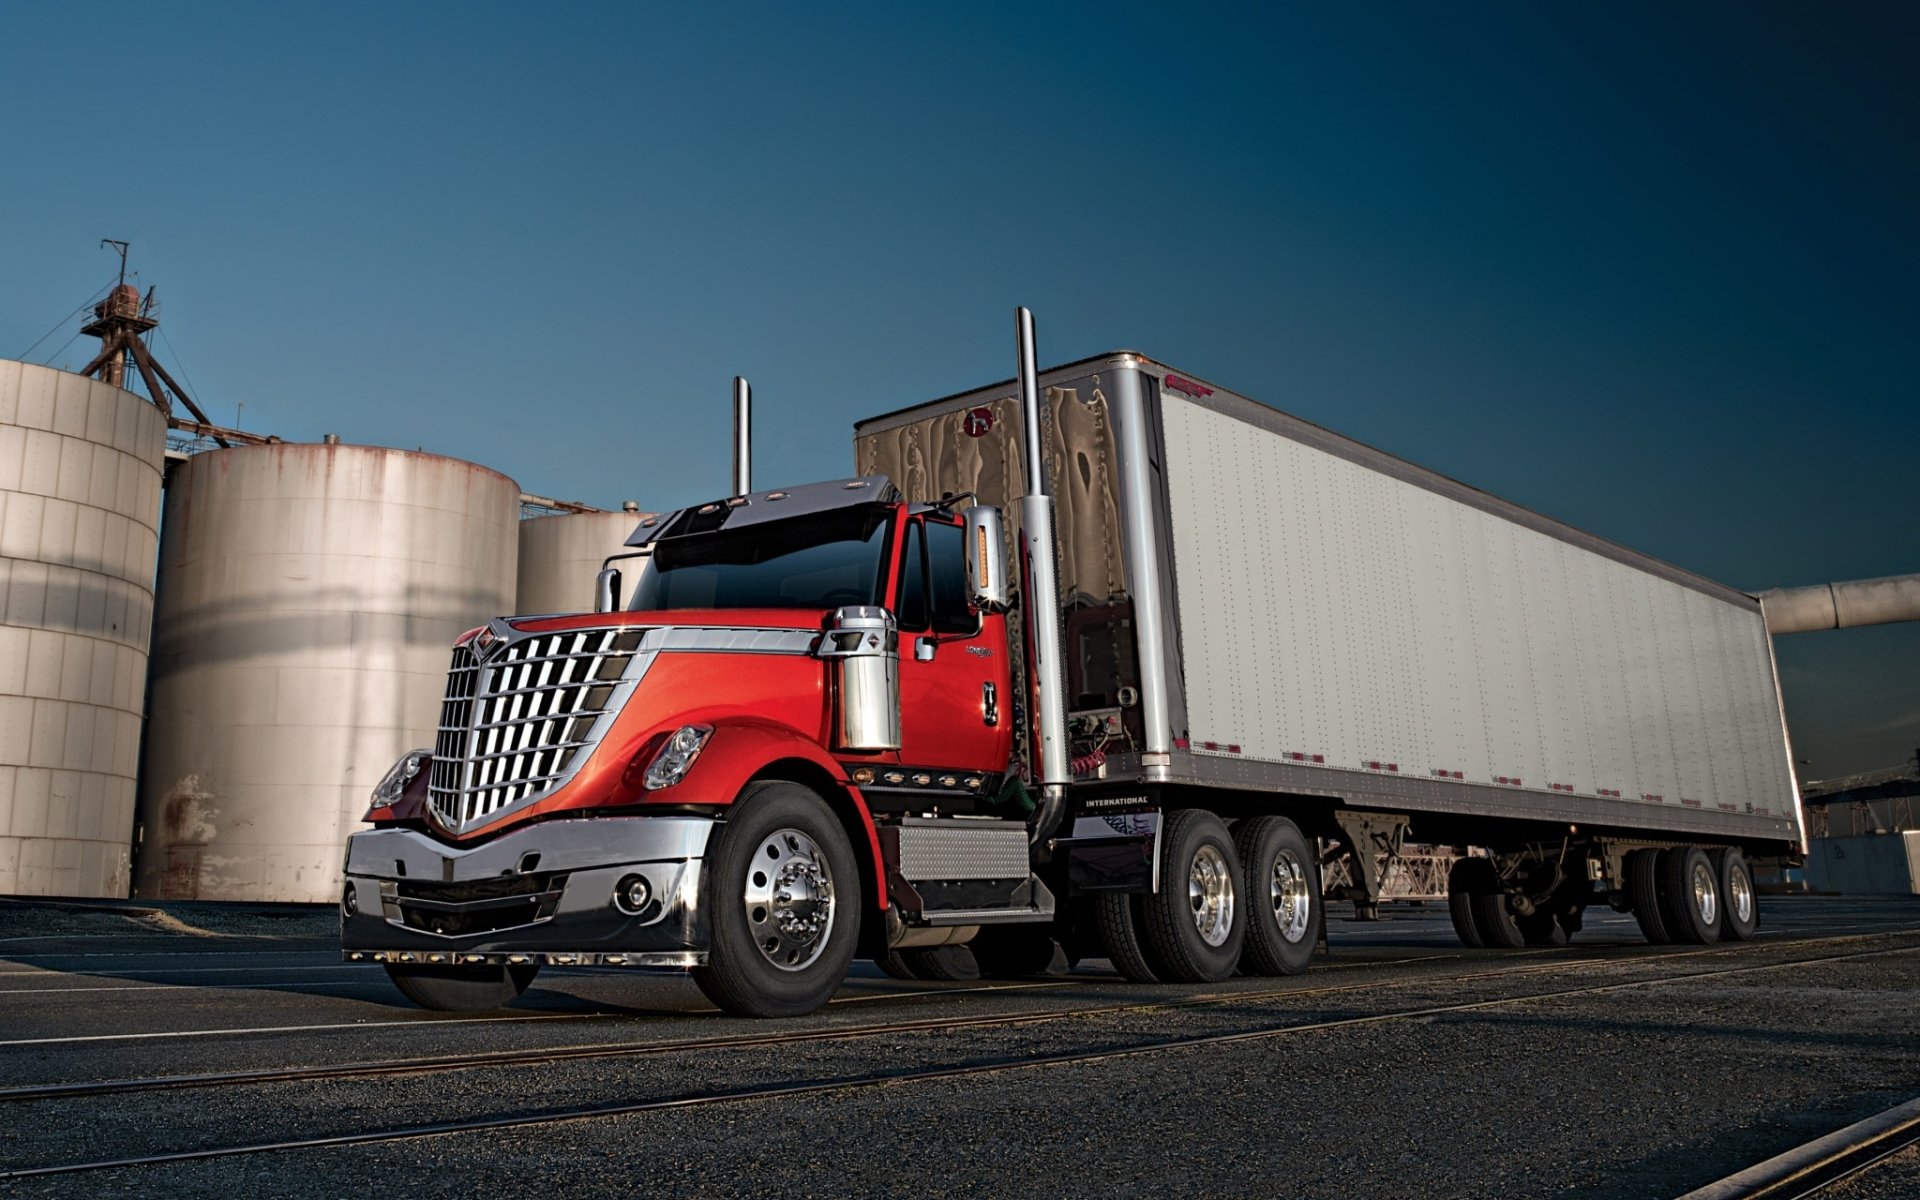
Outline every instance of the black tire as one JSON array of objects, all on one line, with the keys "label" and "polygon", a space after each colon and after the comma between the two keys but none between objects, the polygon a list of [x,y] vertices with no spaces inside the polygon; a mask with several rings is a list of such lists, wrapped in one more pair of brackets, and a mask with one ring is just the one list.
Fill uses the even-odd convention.
[{"label": "black tire", "polygon": [[1712,859],[1721,887],[1722,913],[1721,938],[1730,941],[1747,941],[1755,935],[1759,921],[1757,898],[1750,869],[1739,847],[1727,847],[1714,852]]},{"label": "black tire", "polygon": [[914,964],[904,956],[904,952],[893,950],[889,951],[873,960],[883,973],[894,979],[904,981],[918,981],[923,978],[916,969]]},{"label": "black tire", "polygon": [[1321,937],[1324,915],[1317,858],[1299,828],[1288,818],[1269,815],[1241,821],[1233,833],[1240,863],[1245,935],[1239,965],[1245,975],[1282,976],[1305,972]]},{"label": "black tire", "polygon": [[1625,862],[1626,888],[1631,909],[1646,941],[1654,945],[1668,944],[1672,940],[1661,911],[1658,867],[1662,851],[1653,849],[1631,851]]},{"label": "black tire", "polygon": [[1509,907],[1507,895],[1501,887],[1497,874],[1489,865],[1488,871],[1477,881],[1473,897],[1474,922],[1483,944],[1489,948],[1508,949],[1520,948],[1526,944],[1526,939]]},{"label": "black tire", "polygon": [[784,780],[751,784],[732,805],[706,863],[700,894],[711,924],[708,964],[694,969],[693,978],[710,1000],[729,1014],[758,1017],[796,1016],[812,1012],[824,1005],[845,978],[859,938],[861,884],[857,864],[842,826],[823,800],[810,789]]},{"label": "black tire", "polygon": [[436,1011],[491,1011],[508,1005],[524,993],[538,972],[538,964],[499,966],[452,967],[404,964],[385,964],[389,977],[402,994],[418,1005]]},{"label": "black tire", "polygon": [[1662,916],[1670,936],[1677,942],[1706,944],[1720,939],[1722,924],[1721,889],[1717,872],[1705,851],[1697,847],[1676,847],[1663,853],[1659,866]]},{"label": "black tire", "polygon": [[1485,946],[1474,915],[1476,894],[1493,884],[1481,880],[1481,876],[1493,877],[1492,865],[1482,858],[1469,857],[1457,860],[1449,871],[1448,898],[1449,914],[1457,936],[1463,945],[1470,948],[1481,948]]},{"label": "black tire", "polygon": [[1166,814],[1161,833],[1162,871],[1160,892],[1139,897],[1141,943],[1156,974],[1169,981],[1216,982],[1231,976],[1238,962],[1245,935],[1244,900],[1238,896],[1242,874],[1235,848],[1224,823],[1212,813],[1201,809],[1179,809]]},{"label": "black tire", "polygon": [[946,945],[901,950],[897,953],[922,980],[953,982],[977,981],[982,977],[982,969],[972,950],[967,945]]},{"label": "black tire", "polygon": [[1148,960],[1141,942],[1137,895],[1106,892],[1095,897],[1095,913],[1106,955],[1118,973],[1130,981],[1138,983],[1157,983],[1161,979]]}]

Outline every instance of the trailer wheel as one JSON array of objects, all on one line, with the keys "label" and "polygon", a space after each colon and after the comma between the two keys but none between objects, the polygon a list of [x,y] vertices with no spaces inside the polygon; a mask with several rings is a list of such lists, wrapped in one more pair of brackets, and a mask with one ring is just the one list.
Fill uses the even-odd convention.
[{"label": "trailer wheel", "polygon": [[858,938],[860,888],[855,861],[841,824],[817,793],[785,780],[751,784],[733,804],[719,833],[717,850],[708,857],[701,898],[711,918],[709,962],[692,973],[701,990],[721,1009],[736,1015],[763,1017],[803,1015],[824,1005],[846,976]]},{"label": "trailer wheel", "polygon": [[1303,834],[1290,819],[1270,815],[1243,820],[1235,831],[1235,843],[1242,868],[1242,891],[1245,897],[1245,940],[1239,966],[1247,975],[1288,976],[1305,971],[1320,939],[1323,917],[1317,861]]},{"label": "trailer wheel", "polygon": [[1476,894],[1491,884],[1481,885],[1481,875],[1492,876],[1492,867],[1485,859],[1470,857],[1456,860],[1449,871],[1448,892],[1449,914],[1457,936],[1463,945],[1472,948],[1482,948],[1485,944],[1482,938],[1474,915]]},{"label": "trailer wheel", "polygon": [[982,968],[971,948],[965,945],[946,945],[942,946],[907,949],[896,952],[918,979],[935,981],[958,982],[979,980],[982,976]]},{"label": "trailer wheel", "polygon": [[538,964],[468,967],[448,967],[390,963],[385,965],[389,977],[402,994],[418,1005],[435,1011],[487,1011],[503,1007],[523,994],[538,972]]},{"label": "trailer wheel", "polygon": [[1096,922],[1106,955],[1118,973],[1130,981],[1138,983],[1158,983],[1160,977],[1148,960],[1141,942],[1137,895],[1122,893],[1105,893],[1094,897]]},{"label": "trailer wheel", "polygon": [[1664,853],[1659,864],[1662,913],[1670,936],[1677,942],[1704,944],[1719,940],[1723,923],[1720,881],[1713,864],[1704,850],[1697,847],[1676,847]]},{"label": "trailer wheel", "polygon": [[1723,907],[1722,939],[1733,941],[1744,941],[1753,937],[1758,925],[1757,898],[1750,869],[1741,850],[1736,847],[1728,847],[1717,851],[1711,856],[1720,882]]},{"label": "trailer wheel", "polygon": [[1163,870],[1161,891],[1140,898],[1142,944],[1156,973],[1165,979],[1189,982],[1216,982],[1230,977],[1238,962],[1245,935],[1246,920],[1237,882],[1241,876],[1237,853],[1223,821],[1209,811],[1182,808],[1168,813],[1162,830]]},{"label": "trailer wheel", "polygon": [[1654,849],[1632,851],[1627,857],[1625,867],[1627,892],[1632,911],[1646,941],[1654,945],[1668,944],[1672,939],[1661,911],[1658,867],[1662,851]]},{"label": "trailer wheel", "polygon": [[1477,891],[1474,898],[1474,911],[1476,926],[1485,945],[1491,948],[1510,949],[1519,948],[1528,943],[1508,905],[1506,893],[1499,886],[1495,876],[1487,890]]}]

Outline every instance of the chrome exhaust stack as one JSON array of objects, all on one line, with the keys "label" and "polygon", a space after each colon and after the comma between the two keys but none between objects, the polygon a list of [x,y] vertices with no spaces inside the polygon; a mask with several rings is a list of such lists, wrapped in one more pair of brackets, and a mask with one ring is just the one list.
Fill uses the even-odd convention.
[{"label": "chrome exhaust stack", "polygon": [[746,495],[751,489],[751,442],[750,419],[751,395],[749,383],[743,377],[735,376],[733,382],[733,469],[732,496]]},{"label": "chrome exhaust stack", "polygon": [[1055,542],[1054,506],[1048,490],[1043,454],[1033,315],[1022,306],[1016,312],[1019,393],[1023,422],[1027,492],[1021,499],[1020,571],[1028,682],[1029,740],[1028,764],[1041,799],[1031,820],[1031,841],[1037,845],[1046,842],[1060,822],[1070,776],[1060,649],[1061,636]]}]

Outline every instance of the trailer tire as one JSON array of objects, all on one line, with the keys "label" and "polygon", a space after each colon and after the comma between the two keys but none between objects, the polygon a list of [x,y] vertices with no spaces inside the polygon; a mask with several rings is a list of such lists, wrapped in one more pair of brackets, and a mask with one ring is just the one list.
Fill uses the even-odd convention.
[{"label": "trailer tire", "polygon": [[1470,857],[1456,860],[1449,871],[1448,892],[1449,913],[1456,935],[1464,946],[1471,948],[1482,948],[1486,944],[1482,938],[1475,917],[1475,897],[1480,889],[1479,878],[1482,874],[1492,875],[1492,867],[1485,859]]},{"label": "trailer tire", "polygon": [[906,949],[895,952],[918,979],[947,982],[966,982],[981,979],[984,972],[972,949],[965,945],[940,946]]},{"label": "trailer tire", "polygon": [[1653,945],[1667,944],[1672,940],[1661,911],[1659,879],[1659,863],[1662,851],[1655,849],[1631,851],[1625,862],[1626,889],[1633,914],[1646,941]]},{"label": "trailer tire", "polygon": [[1137,983],[1154,983],[1160,981],[1160,977],[1148,960],[1140,939],[1137,895],[1122,893],[1105,893],[1094,897],[1097,924],[1107,957],[1118,973],[1128,980]]},{"label": "trailer tire", "polygon": [[692,971],[699,988],[721,1009],[735,1015],[761,1017],[798,1016],[823,1006],[846,977],[858,940],[860,884],[855,859],[841,823],[818,795],[800,784],[775,780],[750,784],[732,806],[716,836],[718,847],[709,855],[702,881],[702,905],[710,915],[711,928],[708,963]]},{"label": "trailer tire", "polygon": [[1753,937],[1758,925],[1757,898],[1750,869],[1739,847],[1726,847],[1715,852],[1712,856],[1717,876],[1720,881],[1723,917],[1720,935],[1725,941],[1746,941]]},{"label": "trailer tire", "polygon": [[1714,865],[1702,848],[1682,846],[1665,851],[1660,861],[1660,891],[1663,902],[1662,913],[1669,935],[1677,942],[1704,944],[1719,940],[1723,924],[1720,882]]},{"label": "trailer tire", "polygon": [[1169,981],[1216,982],[1231,977],[1240,957],[1246,926],[1244,900],[1237,895],[1242,874],[1233,842],[1221,818],[1203,809],[1179,809],[1167,814],[1162,829],[1163,870],[1161,891],[1140,897],[1142,944],[1156,974]]},{"label": "trailer tire", "polygon": [[1305,972],[1320,939],[1324,916],[1316,857],[1296,824],[1283,816],[1267,815],[1241,821],[1233,834],[1242,869],[1241,890],[1244,897],[1245,933],[1239,964],[1243,973],[1255,976],[1284,976]]},{"label": "trailer tire", "polygon": [[1474,913],[1476,925],[1484,945],[1491,948],[1506,949],[1517,949],[1527,944],[1525,936],[1507,902],[1507,895],[1499,885],[1498,877],[1490,868],[1483,882],[1483,890],[1476,890],[1474,897]]},{"label": "trailer tire", "polygon": [[523,994],[538,972],[538,964],[470,967],[453,967],[390,963],[385,966],[390,979],[402,994],[421,1007],[437,1011],[489,1011],[506,1006]]}]

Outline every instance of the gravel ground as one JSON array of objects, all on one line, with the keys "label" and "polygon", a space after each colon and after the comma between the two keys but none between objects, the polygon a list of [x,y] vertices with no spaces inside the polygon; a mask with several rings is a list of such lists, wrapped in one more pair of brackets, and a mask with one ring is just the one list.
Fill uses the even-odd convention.
[{"label": "gravel ground", "polygon": [[[825,1014],[780,1026],[717,1016],[685,982],[578,973],[543,976],[520,1020],[452,1021],[401,1007],[379,973],[338,967],[316,911],[164,914],[202,934],[118,912],[43,913],[57,929],[0,924],[0,937],[46,938],[60,949],[0,939],[0,1082],[20,1083],[538,1046],[645,1042],[1187,999],[1209,989],[1242,992],[1232,1004],[1080,1016],[1012,1027],[932,1032],[351,1081],[288,1083],[11,1104],[0,1127],[0,1164],[17,1167],[498,1113],[518,1113],[1258,1030],[1736,968],[1754,970],[1091,1062],[337,1149],[311,1149],[0,1183],[7,1196],[345,1195],[402,1184],[412,1195],[469,1197],[529,1181],[551,1195],[1078,1196],[1654,1197],[1674,1195],[1920,1094],[1920,903],[1767,902],[1770,940],[1703,951],[1639,947],[1605,919],[1565,951],[1462,952],[1432,910],[1372,928],[1335,924],[1335,956],[1296,981],[1235,980],[1219,989],[1131,988],[1100,968],[1006,992],[903,987],[865,972]],[[145,1035],[245,1028],[277,1031],[187,1038]],[[67,994],[66,988],[147,989],[154,995]],[[1824,930],[1851,939],[1817,946],[1800,939]],[[34,1038],[105,1037],[112,1042],[25,1043]]]}]

